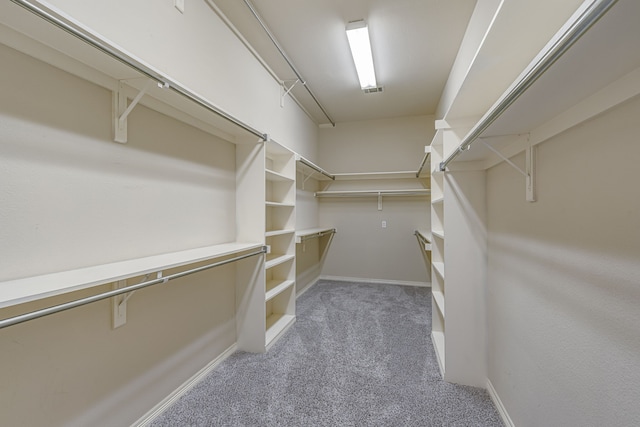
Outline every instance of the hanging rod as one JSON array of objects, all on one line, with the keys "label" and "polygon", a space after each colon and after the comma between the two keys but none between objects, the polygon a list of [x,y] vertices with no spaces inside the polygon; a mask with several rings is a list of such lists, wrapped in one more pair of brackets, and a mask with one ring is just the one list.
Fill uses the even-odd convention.
[{"label": "hanging rod", "polygon": [[449,163],[453,160],[462,152],[468,149],[473,142],[514,102],[539,78],[585,33],[615,4],[618,0],[594,0],[591,4],[578,18],[544,54],[504,97],[488,111],[466,136],[455,151],[449,155],[447,159],[440,163],[439,170],[444,171]]},{"label": "hanging rod", "polygon": [[305,79],[300,74],[275,37],[269,29],[255,8],[249,0],[244,0],[244,2],[259,23],[283,58],[310,95],[333,127],[336,127],[335,123],[308,86]]},{"label": "hanging rod", "polygon": [[60,312],[119,295],[162,283],[195,273],[203,271],[254,256],[266,253],[266,248],[264,245],[260,250],[196,268],[133,285],[102,293],[92,296],[72,301],[58,305],[12,317],[0,320],[0,329]]},{"label": "hanging rod", "polygon": [[257,130],[215,106],[205,99],[182,86],[175,81],[132,58],[107,43],[96,36],[85,32],[74,24],[26,0],[11,0],[11,1],[95,48],[144,75],[154,80],[164,88],[169,88],[181,95],[228,121],[265,141],[268,138],[266,134]]},{"label": "hanging rod", "polygon": [[331,174],[320,167],[302,157],[303,156],[298,156],[297,160],[301,163],[320,173],[325,176],[331,179],[331,180],[335,180],[335,175]]},{"label": "hanging rod", "polygon": [[319,238],[329,234],[333,234],[336,233],[336,228],[331,228],[333,229],[329,229],[321,231],[315,231],[308,234],[304,234],[296,235],[296,243],[301,243],[307,240],[315,238]]}]

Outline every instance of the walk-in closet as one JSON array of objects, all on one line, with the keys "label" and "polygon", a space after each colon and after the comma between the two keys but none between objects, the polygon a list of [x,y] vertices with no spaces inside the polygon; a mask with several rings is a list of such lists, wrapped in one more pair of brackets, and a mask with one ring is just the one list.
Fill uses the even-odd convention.
[{"label": "walk-in closet", "polygon": [[[633,0],[429,0],[419,1],[173,0],[153,1],[3,0],[0,7],[0,426],[376,426],[640,426],[640,194],[634,174],[640,155],[640,3]],[[375,70],[365,74],[359,60],[365,58]]]}]

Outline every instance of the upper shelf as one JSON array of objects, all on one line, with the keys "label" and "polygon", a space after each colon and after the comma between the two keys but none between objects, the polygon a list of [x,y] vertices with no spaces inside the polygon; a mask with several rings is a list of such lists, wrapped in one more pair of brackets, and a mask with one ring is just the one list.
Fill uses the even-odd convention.
[{"label": "upper shelf", "polygon": [[[640,14],[640,1],[621,0],[614,4],[608,12],[601,18],[557,60],[482,133],[481,138],[508,157],[517,153],[526,144],[538,144],[640,93],[640,51],[637,47],[640,36],[640,27],[637,23],[637,18]],[[486,168],[498,162],[498,157],[477,140],[468,150],[461,152],[455,159],[456,163],[468,161],[483,161]],[[529,65],[521,75],[525,75],[563,32],[564,27]],[[504,99],[520,78],[519,77],[494,105]]]},{"label": "upper shelf", "polygon": [[425,167],[431,151],[431,146],[425,146],[425,152],[417,171],[391,171],[369,172],[337,173],[330,173],[303,157],[296,154],[297,168],[304,173],[310,175],[314,174],[314,178],[321,180],[332,180],[337,181],[360,180],[395,179],[427,178],[429,175],[429,168]]},{"label": "upper shelf", "polygon": [[[129,97],[133,98],[146,84],[149,79],[159,83],[153,85],[140,100],[141,104],[182,121],[231,142],[265,139],[266,135],[225,112],[212,102],[171,77],[162,73],[110,41],[55,11],[38,6],[32,9],[43,15],[39,16],[12,2],[7,1],[0,4],[0,37],[1,43],[107,89],[116,90],[119,81],[125,81],[130,92]],[[29,7],[30,3],[25,1],[25,7]]]},{"label": "upper shelf", "polygon": [[26,278],[0,282],[0,308],[6,307],[66,293],[117,281],[199,262],[236,254],[246,251],[263,247],[262,243],[227,243],[211,246],[158,255],[136,259],[88,267],[67,271]]}]

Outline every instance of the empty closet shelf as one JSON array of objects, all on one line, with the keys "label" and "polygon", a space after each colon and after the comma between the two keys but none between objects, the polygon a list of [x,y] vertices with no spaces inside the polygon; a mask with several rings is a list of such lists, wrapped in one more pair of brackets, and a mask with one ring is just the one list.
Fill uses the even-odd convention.
[{"label": "empty closet shelf", "polygon": [[269,181],[290,182],[294,181],[293,180],[293,179],[280,173],[276,172],[272,170],[266,169],[265,171],[266,175],[266,179]]},{"label": "empty closet shelf", "polygon": [[295,284],[295,280],[268,280],[266,283],[266,289],[265,300],[268,301],[272,299],[289,288]]},{"label": "empty closet shelf", "polygon": [[433,262],[432,264],[434,269],[443,280],[445,277],[444,263],[442,262]]},{"label": "empty closet shelf", "polygon": [[296,243],[301,243],[306,240],[314,238],[318,238],[326,235],[335,233],[337,232],[335,228],[309,228],[311,229],[297,230],[296,233]]},{"label": "empty closet shelf", "polygon": [[7,281],[0,283],[0,308],[6,307],[100,285],[186,265],[232,255],[251,250],[264,248],[261,243],[228,243],[164,254],[129,260],[43,275]]},{"label": "empty closet shelf", "polygon": [[433,291],[432,294],[437,307],[440,311],[442,315],[443,319],[445,316],[445,298],[443,293],[438,291]]},{"label": "empty closet shelf", "polygon": [[296,255],[290,254],[283,254],[271,253],[267,255],[267,260],[266,258],[265,268],[268,269],[285,262],[294,259]]},{"label": "empty closet shelf", "polygon": [[385,196],[425,196],[430,194],[430,189],[385,189],[383,190],[337,190],[321,191],[315,192],[315,197],[367,197],[384,195]]},{"label": "empty closet shelf", "polygon": [[290,234],[295,232],[295,230],[293,229],[283,229],[279,230],[273,230],[265,232],[265,237],[269,237],[281,235]]}]

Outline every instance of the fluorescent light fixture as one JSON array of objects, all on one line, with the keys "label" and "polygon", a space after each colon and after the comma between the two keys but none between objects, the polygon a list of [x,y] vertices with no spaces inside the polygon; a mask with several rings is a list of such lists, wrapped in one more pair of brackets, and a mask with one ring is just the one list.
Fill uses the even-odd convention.
[{"label": "fluorescent light fixture", "polygon": [[368,27],[364,20],[360,20],[347,23],[346,31],[351,51],[360,83],[361,89],[377,87],[372,56],[371,46],[369,38]]}]

